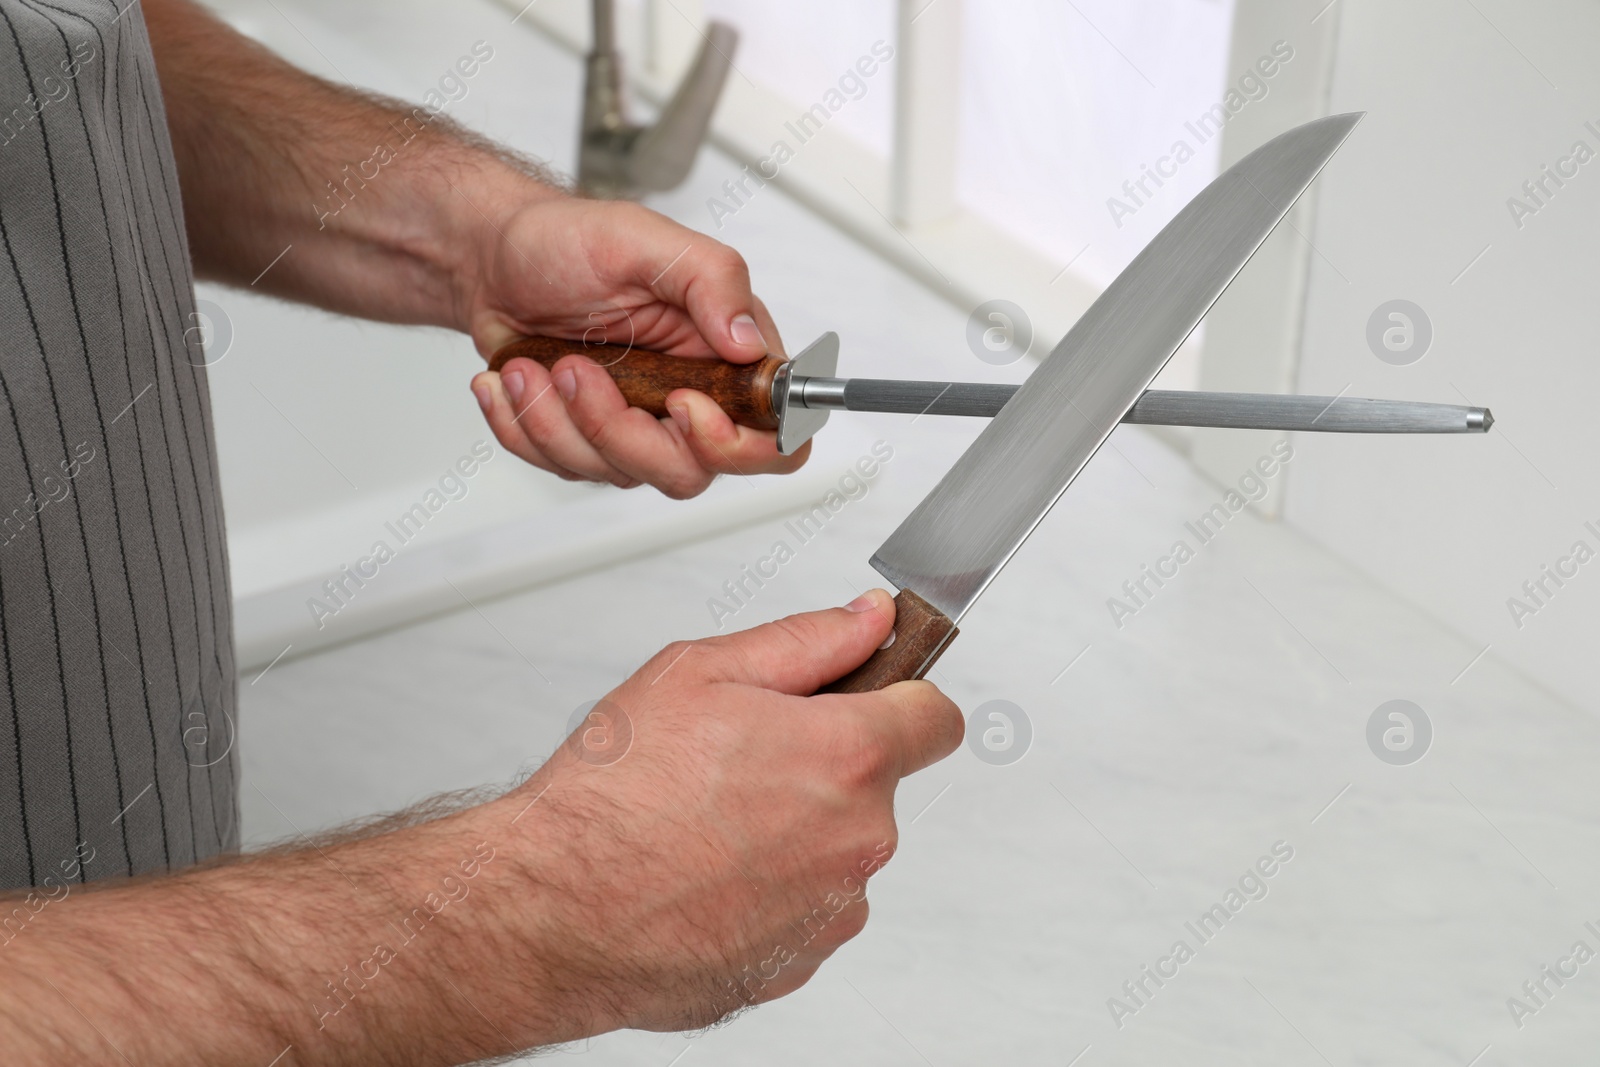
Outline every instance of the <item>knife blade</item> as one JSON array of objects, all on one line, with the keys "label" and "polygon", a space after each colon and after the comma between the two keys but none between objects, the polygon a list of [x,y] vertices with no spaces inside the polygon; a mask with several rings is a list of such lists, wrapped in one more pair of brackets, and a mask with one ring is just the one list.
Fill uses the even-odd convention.
[{"label": "knife blade", "polygon": [[829,692],[862,692],[923,676],[956,635],[960,620],[1029,536],[1214,303],[1353,130],[1363,115],[1355,113],[1321,118],[1280,135],[1241,159],[1191,200],[1104,291],[937,484],[871,557],[870,564],[898,589],[894,638],[860,667],[823,690]]}]

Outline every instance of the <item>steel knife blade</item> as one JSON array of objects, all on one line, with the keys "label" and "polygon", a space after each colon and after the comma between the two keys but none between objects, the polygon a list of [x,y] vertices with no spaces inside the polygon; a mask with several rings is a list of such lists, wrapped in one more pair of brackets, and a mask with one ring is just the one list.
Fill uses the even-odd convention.
[{"label": "steel knife blade", "polygon": [[894,642],[824,691],[860,692],[923,676],[957,633],[957,624],[1053,506],[1229,284],[1359,123],[1362,112],[1319,118],[1280,135],[1238,161],[1187,204],[1104,291],[940,481],[873,555],[869,563],[898,589]]}]

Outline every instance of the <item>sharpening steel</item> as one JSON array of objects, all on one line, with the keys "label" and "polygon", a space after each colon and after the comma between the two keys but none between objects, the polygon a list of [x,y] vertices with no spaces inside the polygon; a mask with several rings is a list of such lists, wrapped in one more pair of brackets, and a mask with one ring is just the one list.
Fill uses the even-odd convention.
[{"label": "sharpening steel", "polygon": [[[776,429],[779,452],[792,454],[824,426],[832,410],[994,418],[1019,389],[1019,385],[835,377],[840,344],[837,334],[828,331],[790,361],[771,356],[757,363],[741,365],[716,360],[676,357],[624,346],[534,336],[507,345],[494,355],[490,369],[499,370],[512,358],[530,358],[549,368],[568,355],[584,355],[609,371],[630,405],[664,418],[666,396],[677,387],[705,391],[739,424],[759,429]],[[1214,392],[1146,390],[1120,421],[1134,424],[1355,433],[1482,433],[1494,423],[1488,408],[1420,402],[1346,397]]]}]

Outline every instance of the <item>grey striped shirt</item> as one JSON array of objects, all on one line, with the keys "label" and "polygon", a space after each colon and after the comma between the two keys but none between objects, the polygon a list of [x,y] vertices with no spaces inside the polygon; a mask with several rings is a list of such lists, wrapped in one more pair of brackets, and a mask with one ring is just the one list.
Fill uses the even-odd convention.
[{"label": "grey striped shirt", "polygon": [[184,866],[237,846],[236,685],[224,530],[203,354],[198,341],[190,262],[164,109],[142,14],[130,0],[0,0],[0,887],[53,884]]}]

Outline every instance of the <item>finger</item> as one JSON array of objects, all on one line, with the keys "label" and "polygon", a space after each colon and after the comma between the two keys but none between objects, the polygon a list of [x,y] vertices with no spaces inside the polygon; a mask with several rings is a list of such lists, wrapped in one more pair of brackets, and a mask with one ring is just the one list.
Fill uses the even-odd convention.
[{"label": "finger", "polygon": [[738,425],[708,396],[693,390],[679,389],[669,394],[666,400],[667,410],[683,429],[687,445],[699,465],[711,472],[747,475],[770,473],[790,473],[804,465],[810,454],[809,441],[792,455],[786,456],[778,452],[775,432],[758,430]]},{"label": "finger", "polygon": [[777,334],[769,338],[756,316],[759,305],[752,292],[748,265],[736,250],[653,213],[653,223],[628,236],[646,250],[639,269],[660,272],[643,274],[652,293],[668,303],[684,308],[713,351],[726,360],[742,363],[753,362],[768,354]]},{"label": "finger", "polygon": [[490,404],[485,413],[487,419],[499,442],[511,452],[530,464],[570,481],[606,481],[607,479],[576,471],[554,460],[529,438],[518,418],[519,408],[507,389],[507,383],[499,373],[487,372],[474,380],[482,380],[489,390]]},{"label": "finger", "polygon": [[531,465],[547,471],[567,480],[585,480],[583,477],[549,459],[532,444],[516,421],[515,412],[499,374],[485,370],[472,379],[472,389],[486,420],[498,443],[505,449]]},{"label": "finger", "polygon": [[844,607],[793,615],[752,629],[695,643],[698,655],[685,658],[685,664],[700,681],[736,682],[792,695],[809,695],[862,664],[892,631],[895,612],[894,602],[887,592],[880,589],[870,591]]},{"label": "finger", "polygon": [[774,320],[763,301],[758,297],[753,297],[754,307],[753,315],[762,334],[768,345],[769,354],[786,355],[786,351]]},{"label": "finger", "polygon": [[570,395],[566,395],[566,407],[575,427],[607,463],[630,477],[657,486],[664,494],[680,500],[697,495],[709,485],[714,473],[699,462],[684,437],[683,431],[672,421],[663,421],[640,409],[629,406],[607,371],[581,356],[569,356],[557,363],[552,373],[559,384],[570,378]]},{"label": "finger", "polygon": [[958,748],[964,736],[965,723],[959,707],[930,682],[917,680],[900,682],[866,695],[875,698],[868,712],[877,726],[885,732],[890,750],[898,756],[898,777],[905,777],[946,757]]},{"label": "finger", "polygon": [[564,385],[566,378],[556,379],[540,364],[527,358],[517,358],[507,362],[500,372],[516,421],[533,446],[552,461],[587,478],[625,487],[635,481],[606,461],[575,425],[567,408]]}]

